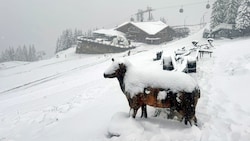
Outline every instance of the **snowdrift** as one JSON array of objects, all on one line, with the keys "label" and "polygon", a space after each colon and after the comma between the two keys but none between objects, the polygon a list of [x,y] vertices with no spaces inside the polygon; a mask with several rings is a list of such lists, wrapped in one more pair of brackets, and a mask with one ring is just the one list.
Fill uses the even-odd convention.
[{"label": "snowdrift", "polygon": [[186,126],[183,124],[175,120],[170,120],[157,117],[151,117],[147,119],[135,119],[128,117],[128,113],[116,113],[112,118],[109,124],[107,138],[110,138],[110,140],[117,140],[132,141],[137,140],[158,141],[170,141],[174,139],[175,140],[179,141],[186,140],[199,141],[201,137],[201,131],[198,127],[194,126],[190,127],[191,126]]}]

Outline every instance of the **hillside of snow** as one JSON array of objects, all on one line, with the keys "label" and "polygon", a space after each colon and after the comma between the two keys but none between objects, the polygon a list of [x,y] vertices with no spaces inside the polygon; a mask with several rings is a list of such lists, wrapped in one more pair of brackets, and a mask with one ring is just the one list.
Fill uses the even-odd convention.
[{"label": "hillside of snow", "polygon": [[25,62],[8,62],[0,64],[0,141],[80,141],[138,141],[142,140],[149,141],[215,141],[219,140],[228,141],[249,141],[250,137],[250,104],[248,101],[248,83],[250,79],[250,38],[242,38],[230,40],[226,39],[213,41],[215,47],[212,57],[206,55],[198,61],[197,73],[191,75],[198,83],[201,90],[201,97],[198,102],[196,110],[196,114],[199,126],[188,126],[176,120],[171,120],[164,117],[164,113],[159,117],[153,117],[154,112],[154,108],[148,106],[148,119],[140,118],[139,113],[135,119],[129,117],[129,108],[127,100],[121,90],[117,79],[105,79],[103,76],[104,71],[111,65],[111,58],[125,58],[135,65],[143,69],[162,69],[162,61],[152,61],[156,56],[156,52],[163,51],[163,56],[167,56],[173,53],[174,50],[184,47],[188,48],[192,47],[191,41],[196,40],[200,43],[206,43],[206,40],[201,38],[202,30],[201,32],[180,40],[170,42],[164,45],[143,45],[131,51],[131,56],[127,56],[127,52],[116,54],[94,55],[74,54],[74,48],[61,52],[53,58],[46,60],[31,63]]}]

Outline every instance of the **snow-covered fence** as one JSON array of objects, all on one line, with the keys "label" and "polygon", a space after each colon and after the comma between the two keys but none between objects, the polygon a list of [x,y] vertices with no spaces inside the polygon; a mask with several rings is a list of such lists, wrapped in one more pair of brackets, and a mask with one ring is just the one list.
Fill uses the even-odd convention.
[{"label": "snow-covered fence", "polygon": [[[198,44],[198,41],[192,41],[192,43],[194,47],[190,49],[187,49],[184,47],[175,51],[173,56],[165,57],[163,57],[163,70],[169,70],[182,72],[191,73],[196,72],[196,69],[198,58],[202,58],[204,55],[205,54],[209,54],[211,58],[213,52],[212,48],[214,47],[212,44],[213,40],[214,39],[210,38],[207,40],[209,44]],[[168,69],[167,66],[171,66],[166,64],[166,62],[170,62],[170,64],[173,64],[173,68],[175,69]]]},{"label": "snow-covered fence", "polygon": [[121,89],[125,95],[127,99],[132,112],[132,117],[135,118],[139,108],[142,108],[142,117],[147,117],[146,105],[163,108],[170,108],[172,116],[176,113],[180,117],[181,121],[185,118],[185,125],[189,122],[192,126],[191,121],[193,121],[196,125],[197,121],[195,114],[195,108],[197,103],[200,96],[200,91],[198,85],[194,79],[190,76],[184,73],[180,72],[163,71],[163,70],[152,73],[150,70],[140,69],[134,66],[129,62],[124,60],[116,61],[112,58],[113,64],[105,71],[104,76],[106,78],[117,78],[120,84]]},{"label": "snow-covered fence", "polygon": [[125,51],[135,48],[135,46],[130,45],[126,46],[110,44],[112,43],[105,41],[102,39],[96,39],[96,40],[84,38],[82,37],[83,38],[78,38],[78,44],[76,49],[76,53],[94,54],[112,53],[124,52]]},{"label": "snow-covered fence", "polygon": [[176,61],[174,58],[175,57],[168,56],[170,57],[164,57],[163,60],[163,70],[174,71],[189,73],[195,73],[196,71],[196,65],[197,63],[195,58],[190,56],[185,56],[179,60]]},{"label": "snow-covered fence", "polygon": [[189,73],[196,72],[196,57],[192,57],[190,56],[191,52],[191,50],[187,50],[184,48],[183,48],[175,51],[173,55],[169,56],[163,57],[162,61],[163,66],[163,70],[174,71]]},{"label": "snow-covered fence", "polygon": [[[194,46],[195,47],[194,50],[198,50],[197,51],[199,54],[200,58],[202,58],[204,54],[209,54],[211,58],[213,52],[212,48],[214,47],[212,44],[213,40],[214,39],[210,38],[207,40],[209,44],[198,44],[198,41],[192,41],[192,43]],[[198,54],[196,54],[197,59],[198,58]]]},{"label": "snow-covered fence", "polygon": [[199,51],[200,57],[201,59],[204,55],[205,54],[209,54],[210,58],[212,55],[213,51],[208,49],[200,49]]}]

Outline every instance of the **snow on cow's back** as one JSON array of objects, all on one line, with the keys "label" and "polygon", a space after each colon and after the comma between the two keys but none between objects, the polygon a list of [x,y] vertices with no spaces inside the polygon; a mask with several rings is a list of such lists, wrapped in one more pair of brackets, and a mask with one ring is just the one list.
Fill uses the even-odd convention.
[{"label": "snow on cow's back", "polygon": [[176,72],[160,70],[154,70],[154,71],[146,69],[143,69],[130,65],[127,69],[124,80],[125,84],[125,91],[129,92],[131,96],[132,97],[137,94],[144,91],[144,88],[150,87],[161,88],[168,90],[169,89],[173,91],[174,92],[184,91],[190,93],[195,90],[198,86],[197,82],[190,76],[189,75],[182,72]]}]

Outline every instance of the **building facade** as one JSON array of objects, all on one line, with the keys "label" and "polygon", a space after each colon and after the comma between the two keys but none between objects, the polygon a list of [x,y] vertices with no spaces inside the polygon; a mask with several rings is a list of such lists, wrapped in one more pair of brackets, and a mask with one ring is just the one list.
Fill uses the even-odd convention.
[{"label": "building facade", "polygon": [[141,42],[149,44],[159,44],[164,42],[173,40],[174,35],[175,37],[175,32],[172,28],[168,26],[164,23],[160,21],[156,22],[128,22],[121,25],[116,28],[116,30],[121,32],[125,34],[128,39],[138,42]]}]

